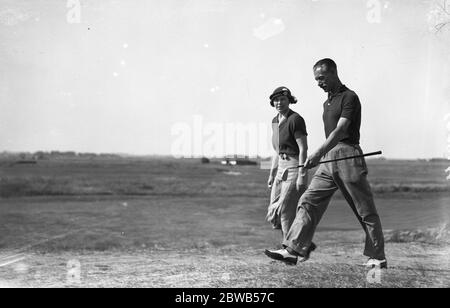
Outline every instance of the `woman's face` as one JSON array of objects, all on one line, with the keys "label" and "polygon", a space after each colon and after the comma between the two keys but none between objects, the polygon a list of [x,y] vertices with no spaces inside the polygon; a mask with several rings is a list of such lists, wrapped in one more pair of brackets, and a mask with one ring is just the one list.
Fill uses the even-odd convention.
[{"label": "woman's face", "polygon": [[287,96],[277,96],[273,101],[275,109],[279,112],[282,113],[288,110],[289,108],[289,100]]}]

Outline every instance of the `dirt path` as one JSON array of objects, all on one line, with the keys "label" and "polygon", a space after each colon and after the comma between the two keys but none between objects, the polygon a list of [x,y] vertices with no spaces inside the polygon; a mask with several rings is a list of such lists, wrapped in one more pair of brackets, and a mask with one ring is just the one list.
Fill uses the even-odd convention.
[{"label": "dirt path", "polygon": [[[125,252],[118,251],[75,253],[66,252],[49,254],[29,253],[17,257],[18,261],[0,267],[0,287],[380,287],[450,287],[450,246],[444,246],[404,243],[388,244],[387,249],[389,253],[390,269],[382,272],[380,277],[373,272],[369,275],[373,284],[367,281],[368,271],[359,265],[366,260],[360,256],[361,243],[348,243],[338,248],[330,245],[318,249],[307,263],[291,266],[269,260],[259,249],[242,250],[231,247],[219,249],[201,249],[180,251],[157,249],[143,251]],[[15,252],[0,250],[0,260],[6,260]],[[378,276],[380,283],[376,283]]]}]

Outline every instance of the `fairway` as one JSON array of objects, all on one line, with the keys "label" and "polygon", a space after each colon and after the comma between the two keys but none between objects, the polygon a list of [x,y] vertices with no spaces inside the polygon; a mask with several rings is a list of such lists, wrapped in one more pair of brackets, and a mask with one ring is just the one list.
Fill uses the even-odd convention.
[{"label": "fairway", "polygon": [[55,286],[158,287],[166,286],[209,287],[305,287],[309,286],[360,287],[392,286],[399,287],[450,286],[450,270],[448,234],[450,230],[445,225],[450,219],[449,185],[441,174],[444,165],[424,162],[369,161],[370,179],[373,184],[378,208],[385,228],[390,269],[382,274],[381,283],[367,283],[367,270],[360,266],[365,260],[361,253],[363,235],[356,219],[341,196],[337,193],[320,225],[315,240],[319,247],[307,263],[292,267],[272,262],[263,255],[263,249],[278,246],[280,234],[264,221],[269,193],[265,187],[267,172],[256,167],[226,167],[216,164],[202,164],[196,160],[151,159],[145,160],[120,159],[88,161],[44,161],[34,165],[12,165],[3,161],[1,166],[0,245],[0,286],[51,287]]}]

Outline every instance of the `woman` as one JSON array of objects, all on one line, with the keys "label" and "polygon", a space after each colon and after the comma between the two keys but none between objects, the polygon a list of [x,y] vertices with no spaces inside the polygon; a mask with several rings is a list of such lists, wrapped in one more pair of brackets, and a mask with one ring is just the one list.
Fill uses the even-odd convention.
[{"label": "woman", "polygon": [[268,182],[268,187],[271,188],[271,195],[270,204],[268,209],[267,220],[273,225],[274,229],[281,229],[283,238],[286,236],[296,216],[297,205],[300,197],[306,189],[308,180],[307,169],[299,168],[289,169],[287,179],[283,182],[281,178],[283,171],[287,168],[296,167],[303,164],[306,160],[307,156],[307,133],[304,119],[297,113],[290,109],[290,104],[296,104],[297,100],[286,87],[278,87],[270,97],[270,104],[277,110],[278,114],[272,121],[273,134],[272,138],[272,142],[275,152],[272,161]]}]

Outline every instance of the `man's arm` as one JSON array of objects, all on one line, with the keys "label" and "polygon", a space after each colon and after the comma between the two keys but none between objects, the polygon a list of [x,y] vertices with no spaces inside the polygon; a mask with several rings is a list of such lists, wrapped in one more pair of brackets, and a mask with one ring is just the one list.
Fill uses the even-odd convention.
[{"label": "man's arm", "polygon": [[351,122],[349,119],[341,117],[338,122],[337,126],[322,145],[319,149],[312,153],[308,158],[305,163],[305,168],[309,169],[313,168],[319,164],[321,157],[322,157],[337,145],[341,139],[345,136]]}]

